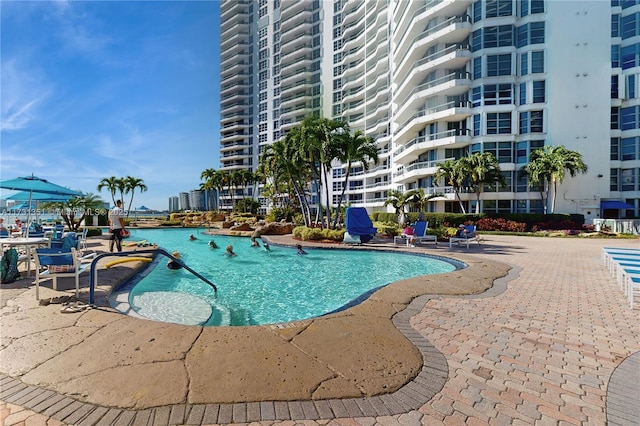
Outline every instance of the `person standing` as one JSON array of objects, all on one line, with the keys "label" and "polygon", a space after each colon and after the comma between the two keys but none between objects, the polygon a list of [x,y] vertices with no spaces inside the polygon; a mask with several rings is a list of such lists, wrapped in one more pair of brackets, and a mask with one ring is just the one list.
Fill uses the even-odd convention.
[{"label": "person standing", "polygon": [[115,243],[118,252],[122,252],[122,239],[125,229],[124,216],[124,212],[122,208],[122,201],[117,199],[116,206],[109,213],[109,217],[108,217],[111,235],[110,246],[110,252],[113,252],[114,244]]}]

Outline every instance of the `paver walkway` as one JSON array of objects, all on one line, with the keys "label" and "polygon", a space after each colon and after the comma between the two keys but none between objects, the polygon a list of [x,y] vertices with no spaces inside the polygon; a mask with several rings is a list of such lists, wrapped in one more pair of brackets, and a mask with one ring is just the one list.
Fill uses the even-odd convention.
[{"label": "paver walkway", "polygon": [[[251,424],[358,425],[519,424],[640,425],[640,368],[640,308],[632,311],[600,260],[602,246],[640,247],[639,240],[561,239],[488,236],[480,247],[472,246],[468,253],[513,265],[515,273],[503,293],[494,289],[480,296],[432,298],[424,296],[413,301],[406,314],[414,332],[435,347],[434,358],[440,354],[446,362],[446,382],[433,396],[413,409],[373,414],[359,403],[343,402],[344,416],[323,420],[308,414],[312,406],[304,401],[275,406],[289,411],[274,413],[273,420],[263,420]],[[243,418],[238,423],[249,423],[251,419],[233,411],[225,417],[213,416],[202,406],[174,406],[136,412],[110,409],[106,407],[88,407],[83,411],[65,398],[38,389],[22,390],[21,396],[6,390],[5,385],[16,386],[13,378],[0,379],[2,401],[0,412],[3,425],[26,424],[182,424],[231,423],[234,419]],[[427,393],[428,384],[415,381],[406,386],[407,406],[415,402],[416,394]],[[35,397],[49,402],[48,409],[31,411],[22,406],[33,406]],[[441,245],[415,249],[443,255],[450,253],[449,248]],[[456,248],[452,252],[468,252],[463,248]]]}]

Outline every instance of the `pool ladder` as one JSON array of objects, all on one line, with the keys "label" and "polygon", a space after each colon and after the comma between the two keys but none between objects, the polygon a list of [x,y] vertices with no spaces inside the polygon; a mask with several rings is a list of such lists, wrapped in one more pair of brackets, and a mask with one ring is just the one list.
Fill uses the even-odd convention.
[{"label": "pool ladder", "polygon": [[103,258],[111,256],[122,257],[131,256],[129,255],[137,256],[141,254],[155,254],[159,253],[164,255],[175,262],[180,264],[185,269],[212,287],[217,294],[217,286],[184,263],[184,261],[175,257],[165,250],[161,248],[154,248],[156,249],[138,250],[131,252],[122,252],[104,253],[95,257],[92,262],[90,272],[90,283],[89,304],[93,305],[95,300],[95,287],[97,283],[97,261]]}]

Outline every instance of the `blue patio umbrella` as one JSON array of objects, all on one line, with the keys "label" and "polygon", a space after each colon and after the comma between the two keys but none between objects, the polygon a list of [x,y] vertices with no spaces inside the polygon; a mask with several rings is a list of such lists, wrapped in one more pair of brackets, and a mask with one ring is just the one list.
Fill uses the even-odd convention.
[{"label": "blue patio umbrella", "polygon": [[[67,195],[72,197],[84,195],[81,192],[75,191],[50,182],[48,180],[30,175],[32,176],[21,177],[10,179],[0,181],[0,188],[16,191],[24,191],[29,193],[28,206],[32,205],[33,194],[45,194],[62,196]],[[30,211],[27,218],[27,225],[29,225],[30,217]]]}]

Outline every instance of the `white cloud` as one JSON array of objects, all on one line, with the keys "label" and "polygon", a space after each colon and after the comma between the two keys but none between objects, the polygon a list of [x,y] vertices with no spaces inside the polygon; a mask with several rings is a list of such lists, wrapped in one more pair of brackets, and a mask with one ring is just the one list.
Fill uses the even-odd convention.
[{"label": "white cloud", "polygon": [[17,58],[3,60],[0,64],[2,72],[2,98],[0,102],[0,131],[9,131],[21,129],[27,127],[32,120],[37,119],[39,112],[39,108],[49,96],[51,91],[37,71],[22,63]]}]

